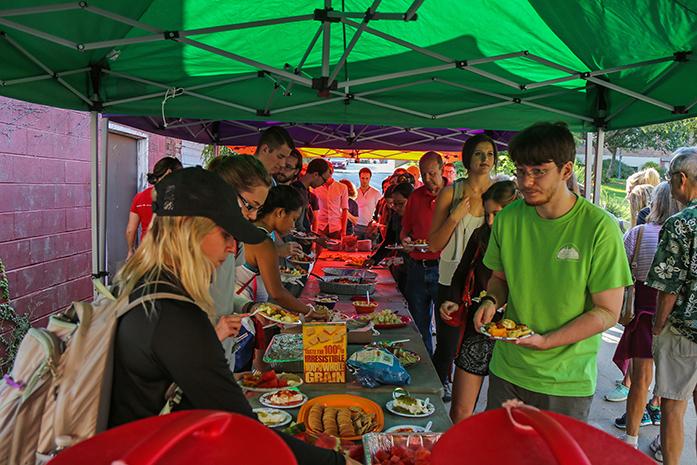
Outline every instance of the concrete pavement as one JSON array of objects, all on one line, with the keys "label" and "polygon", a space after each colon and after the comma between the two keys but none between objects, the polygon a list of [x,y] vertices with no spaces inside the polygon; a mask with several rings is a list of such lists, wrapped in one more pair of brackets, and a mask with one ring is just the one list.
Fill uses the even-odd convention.
[{"label": "concrete pavement", "polygon": [[[590,413],[589,423],[616,437],[621,437],[624,432],[613,425],[614,419],[622,415],[625,411],[626,406],[625,402],[608,402],[603,399],[604,394],[614,389],[616,380],[621,379],[622,374],[612,361],[615,348],[622,334],[622,326],[618,325],[604,333],[602,337],[603,341],[598,358],[598,381],[597,390]],[[697,461],[695,449],[695,430],[697,426],[697,416],[695,412],[695,407],[690,401],[685,420],[685,444],[680,465],[695,465]],[[639,441],[639,449],[653,457],[648,445],[659,432],[659,426],[652,426],[641,427]],[[484,410],[486,403],[486,391],[487,385],[486,380],[476,409],[478,413]]]}]

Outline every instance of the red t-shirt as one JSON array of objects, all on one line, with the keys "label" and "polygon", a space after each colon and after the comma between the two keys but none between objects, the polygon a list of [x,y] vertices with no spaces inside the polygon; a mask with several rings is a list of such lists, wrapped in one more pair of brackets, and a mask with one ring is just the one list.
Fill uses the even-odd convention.
[{"label": "red t-shirt", "polygon": [[[424,186],[417,188],[409,197],[402,221],[403,231],[414,240],[423,239],[428,241],[431,226],[434,214],[437,194],[433,194]],[[440,252],[421,252],[413,251],[409,253],[411,258],[418,260],[436,260],[440,257]]]},{"label": "red t-shirt", "polygon": [[152,194],[153,186],[150,186],[143,191],[137,194],[136,195],[133,200],[130,211],[138,215],[140,219],[141,227],[141,239],[144,237],[148,230],[153,216],[152,203]]}]

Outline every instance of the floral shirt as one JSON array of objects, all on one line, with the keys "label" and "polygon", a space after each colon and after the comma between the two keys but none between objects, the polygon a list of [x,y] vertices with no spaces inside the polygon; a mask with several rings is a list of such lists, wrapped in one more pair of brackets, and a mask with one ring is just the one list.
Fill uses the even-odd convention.
[{"label": "floral shirt", "polygon": [[669,318],[672,325],[678,332],[692,341],[697,343],[697,199],[690,202],[682,211],[669,218],[662,228],[658,248],[648,275],[646,284],[662,292],[677,294],[677,299]]}]

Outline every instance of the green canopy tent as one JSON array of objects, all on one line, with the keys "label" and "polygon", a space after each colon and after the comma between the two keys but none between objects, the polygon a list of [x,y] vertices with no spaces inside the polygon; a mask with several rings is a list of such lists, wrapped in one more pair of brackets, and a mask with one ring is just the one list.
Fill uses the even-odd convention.
[{"label": "green canopy tent", "polygon": [[[104,199],[97,192],[97,113],[210,119],[265,120],[305,123],[375,124],[402,127],[489,128],[514,131],[540,120],[562,120],[578,131],[597,131],[596,162],[600,159],[603,131],[695,116],[697,112],[697,70],[692,53],[697,43],[697,2],[665,0],[525,1],[378,0],[250,1],[230,0],[120,0],[59,3],[45,0],[13,0],[0,11],[0,94],[22,100],[93,112],[93,198]],[[103,214],[98,222],[95,201],[92,221],[104,231]]]}]

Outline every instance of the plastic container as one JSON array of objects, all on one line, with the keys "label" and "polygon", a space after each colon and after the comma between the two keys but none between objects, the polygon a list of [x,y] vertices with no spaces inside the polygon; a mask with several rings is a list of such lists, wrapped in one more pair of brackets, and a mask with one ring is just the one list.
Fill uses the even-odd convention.
[{"label": "plastic container", "polygon": [[363,239],[365,240],[358,240],[356,244],[356,247],[359,252],[370,252],[372,249],[372,241],[368,239]]},{"label": "plastic container", "polygon": [[[376,285],[375,282],[367,283],[361,283],[360,279],[353,277],[345,278],[336,276],[334,277],[325,277],[324,280],[319,282],[321,292],[334,294],[349,295],[365,295],[366,292],[373,293]],[[350,281],[350,283],[335,282],[339,279],[346,279]]]},{"label": "plastic container", "polygon": [[339,299],[335,299],[325,298],[321,301],[319,300],[323,298],[321,296],[316,296],[311,299],[311,301],[315,306],[319,305],[324,306],[331,310],[333,310],[336,305]]},{"label": "plastic container", "polygon": [[369,314],[374,312],[379,305],[377,302],[373,301],[368,302],[363,296],[357,296],[352,298],[351,298],[354,308],[358,314]]},{"label": "plastic container", "polygon": [[268,364],[275,370],[279,372],[301,373],[304,371],[302,334],[276,334],[271,340],[267,348],[263,357],[263,361]]},{"label": "plastic container", "polygon": [[373,458],[378,451],[388,451],[395,446],[407,448],[423,448],[430,451],[443,434],[431,432],[425,433],[421,432],[419,433],[370,433],[363,436],[364,455],[365,459],[364,461],[365,465],[372,465],[374,462]]}]

